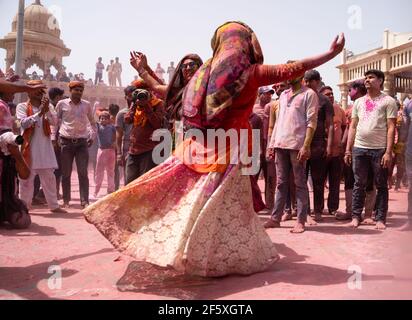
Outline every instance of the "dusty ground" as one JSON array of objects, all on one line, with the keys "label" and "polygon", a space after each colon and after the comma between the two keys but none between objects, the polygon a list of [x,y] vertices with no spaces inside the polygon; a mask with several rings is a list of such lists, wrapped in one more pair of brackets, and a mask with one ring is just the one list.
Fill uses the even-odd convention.
[{"label": "dusty ground", "polygon": [[[156,279],[141,272],[141,265],[115,251],[93,226],[86,223],[79,208],[77,178],[74,174],[73,178],[75,197],[69,214],[52,214],[44,207],[37,207],[32,213],[33,226],[27,231],[18,231],[0,227],[0,299],[236,299],[396,299],[412,299],[412,232],[407,233],[396,230],[406,219],[407,194],[405,190],[390,193],[390,217],[388,221],[389,229],[383,232],[377,231],[372,227],[364,226],[355,231],[327,216],[325,222],[310,228],[303,235],[292,235],[288,232],[294,223],[286,223],[283,228],[268,231],[282,258],[270,271],[246,277],[229,277],[211,280],[192,279],[183,281],[184,285],[177,279],[167,287],[156,285]],[[62,271],[62,282],[53,280],[54,265]],[[355,283],[352,269],[359,271]],[[141,288],[150,281],[155,283],[150,287]],[[269,217],[261,216],[263,222]],[[91,189],[94,187],[91,179]]]}]

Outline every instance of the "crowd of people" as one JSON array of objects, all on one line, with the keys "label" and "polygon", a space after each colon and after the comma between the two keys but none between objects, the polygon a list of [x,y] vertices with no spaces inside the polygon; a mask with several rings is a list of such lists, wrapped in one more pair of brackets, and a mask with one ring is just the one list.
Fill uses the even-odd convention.
[{"label": "crowd of people", "polygon": [[[21,79],[28,81],[32,80],[37,81],[37,80],[52,81],[63,82],[68,83],[71,81],[83,81],[89,84],[89,80],[86,80],[84,73],[73,74],[72,72],[67,73],[65,67],[63,67],[57,71],[55,75],[53,75],[51,69],[49,68],[46,69],[43,74],[39,74],[35,71],[27,75],[26,69],[21,72],[23,73]],[[16,74],[13,68],[9,68],[4,74],[0,68],[0,77],[6,78],[10,78],[12,76]],[[93,82],[90,83],[93,84]]]},{"label": "crowd of people", "polygon": [[[364,79],[352,83],[349,93],[353,104],[345,111],[335,100],[332,87],[325,85],[319,72],[314,69],[337,55],[344,47],[344,37],[336,39],[327,53],[316,57],[276,66],[263,65],[263,55],[255,34],[246,24],[232,22],[218,28],[212,40],[214,54],[212,59],[205,62],[196,54],[185,55],[174,70],[167,86],[158,69],[153,72],[144,53],[132,51],[130,63],[140,76],[124,89],[126,108],[113,105],[97,110],[82,98],[85,87],[84,79],[68,77],[68,96],[59,88],[46,88],[40,78],[29,80],[26,85],[13,84],[16,78],[4,77],[0,82],[0,134],[11,132],[24,138],[20,153],[12,141],[1,152],[1,221],[8,222],[15,228],[29,228],[32,204],[41,190],[51,213],[65,213],[71,204],[71,174],[75,160],[80,190],[80,203],[89,222],[94,224],[116,247],[140,259],[164,266],[169,265],[181,270],[184,256],[184,269],[189,273],[217,276],[229,273],[249,273],[261,270],[277,259],[272,244],[259,228],[259,217],[249,211],[270,213],[271,217],[263,226],[267,229],[280,227],[283,222],[297,218],[292,233],[304,233],[306,224],[315,225],[322,221],[325,209],[325,188],[329,191],[326,203],[328,214],[349,222],[356,229],[362,224],[374,224],[379,231],[386,228],[390,187],[395,183],[395,189],[406,188],[412,183],[412,100],[406,105],[382,92],[385,75],[379,70],[367,70]],[[176,130],[176,123],[182,120],[185,133],[192,128],[254,129],[260,132],[260,169],[258,173],[245,179],[236,166],[218,163],[186,163],[177,151],[197,141],[173,142],[174,155],[163,163],[154,163],[153,152],[160,142],[152,138],[157,129]],[[211,240],[210,247],[222,246],[228,233],[238,232],[238,240],[243,237],[249,239],[230,247],[227,261],[217,254],[208,255],[208,262],[203,265],[205,257],[197,257],[195,248]],[[98,145],[94,197],[98,199],[106,171],[107,181],[106,196],[90,206],[88,169],[89,148],[97,138]],[[120,84],[121,65],[118,58],[107,67],[110,85]],[[211,227],[218,215],[224,212],[234,227]],[[167,228],[176,226],[180,230],[166,238],[171,242],[159,247],[159,234],[170,232]],[[29,101],[12,106],[14,92],[28,92]],[[102,81],[104,66],[100,57],[96,65],[95,85]],[[411,229],[412,209],[412,192],[408,193],[408,222],[403,229]],[[340,213],[340,187],[344,179],[345,211]],[[234,258],[242,248],[246,252],[240,265]],[[262,174],[264,181],[264,198],[257,182]],[[17,190],[14,186],[12,174],[19,175]],[[209,240],[200,240],[201,234],[211,236]],[[314,190],[312,202],[308,185]],[[6,169],[14,166],[13,174]],[[392,178],[396,166],[396,179]],[[45,74],[44,80],[52,78]]]},{"label": "crowd of people", "polygon": [[[321,75],[315,70],[310,70],[301,78],[296,79],[288,84],[282,83],[274,86],[278,99],[274,102],[267,103],[274,90],[266,89],[261,91],[259,104],[255,105],[254,111],[261,119],[264,130],[263,135],[268,137],[267,157],[263,161],[265,181],[269,191],[266,195],[267,209],[272,210],[272,219],[265,224],[266,228],[280,227],[280,223],[291,219],[295,216],[314,225],[321,221],[325,210],[325,190],[328,185],[327,212],[338,220],[352,220],[351,226],[358,228],[361,222],[368,224],[376,224],[377,229],[385,229],[388,210],[388,190],[394,167],[397,164],[396,189],[408,186],[405,177],[404,159],[405,155],[405,142],[402,137],[407,130],[406,121],[407,117],[402,116],[403,105],[381,91],[386,76],[379,70],[370,70],[365,73],[365,80],[354,81],[349,91],[352,104],[345,112],[335,100],[332,88],[322,83]],[[340,188],[343,177],[344,184],[346,208],[345,212],[338,212],[340,204]],[[311,210],[308,194],[308,178],[313,188],[313,205]],[[275,188],[271,188],[273,178],[277,173],[277,184],[275,202],[271,202]],[[302,157],[307,157],[306,163],[298,160]],[[395,161],[395,155],[399,160]]]},{"label": "crowd of people", "polygon": [[[74,81],[79,81],[84,82],[86,86],[106,85],[103,79],[103,74],[106,69],[108,82],[107,85],[115,87],[117,86],[122,87],[122,82],[121,78],[122,70],[122,65],[117,57],[110,62],[105,69],[101,56],[96,63],[95,80],[91,78],[87,78],[83,72],[77,73],[67,72],[64,66],[60,67],[54,75],[50,68],[46,68],[42,74],[38,74],[36,70],[29,74],[28,75],[25,69],[20,79],[28,81],[32,80],[37,81],[37,80],[52,81],[68,83]],[[15,74],[14,68],[10,68],[4,73],[0,68],[0,76],[4,77],[8,77]]]},{"label": "crowd of people", "polygon": [[[123,68],[118,56],[110,61],[105,68],[103,61],[103,57],[99,57],[95,66],[95,75],[94,82],[92,78],[87,78],[83,72],[77,73],[67,72],[65,66],[62,66],[54,75],[50,68],[46,68],[43,74],[39,74],[35,70],[28,75],[24,69],[21,79],[27,81],[34,80],[38,80],[62,82],[68,83],[72,81],[80,81],[84,82],[86,86],[102,86],[106,85],[104,78],[104,72],[107,72],[107,85],[114,87],[122,87],[122,76]],[[163,74],[168,73],[168,83],[171,82],[175,73],[176,69],[173,62],[171,62],[166,71],[162,68],[159,62],[156,68],[155,73],[162,84],[166,83]],[[15,74],[14,68],[10,68],[4,73],[0,68],[0,77],[5,78],[9,78]],[[137,78],[134,80],[138,80],[138,76]]]}]

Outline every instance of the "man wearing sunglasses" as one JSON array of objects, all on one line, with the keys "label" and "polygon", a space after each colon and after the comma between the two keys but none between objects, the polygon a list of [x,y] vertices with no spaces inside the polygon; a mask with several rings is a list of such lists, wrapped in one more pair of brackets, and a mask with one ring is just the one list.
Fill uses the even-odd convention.
[{"label": "man wearing sunglasses", "polygon": [[168,85],[165,85],[163,81],[157,76],[149,66],[145,55],[139,52],[133,51],[131,55],[130,63],[135,70],[138,71],[140,77],[144,80],[147,85],[157,96],[165,101],[165,105],[166,117],[168,129],[172,128],[175,121],[180,120],[181,116],[182,97],[185,87],[193,76],[203,63],[202,59],[196,54],[189,54],[182,58],[176,67],[176,71]]}]

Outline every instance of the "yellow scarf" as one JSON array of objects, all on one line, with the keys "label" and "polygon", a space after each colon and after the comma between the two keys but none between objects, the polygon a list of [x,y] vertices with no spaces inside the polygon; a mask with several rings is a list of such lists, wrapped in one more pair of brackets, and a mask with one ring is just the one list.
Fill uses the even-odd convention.
[{"label": "yellow scarf", "polygon": [[[144,127],[146,125],[147,121],[147,117],[143,109],[136,109],[136,111],[134,117],[134,126],[136,127],[140,126]],[[154,96],[153,96],[150,102],[151,107],[154,109],[154,108],[162,101]]]}]

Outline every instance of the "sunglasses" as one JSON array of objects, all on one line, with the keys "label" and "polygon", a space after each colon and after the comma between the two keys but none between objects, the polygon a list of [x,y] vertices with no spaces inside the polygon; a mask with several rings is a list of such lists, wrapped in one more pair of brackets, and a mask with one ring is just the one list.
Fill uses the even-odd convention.
[{"label": "sunglasses", "polygon": [[189,66],[189,69],[193,69],[198,66],[196,62],[191,62],[183,64],[182,64],[181,68],[184,69],[188,68]]}]

